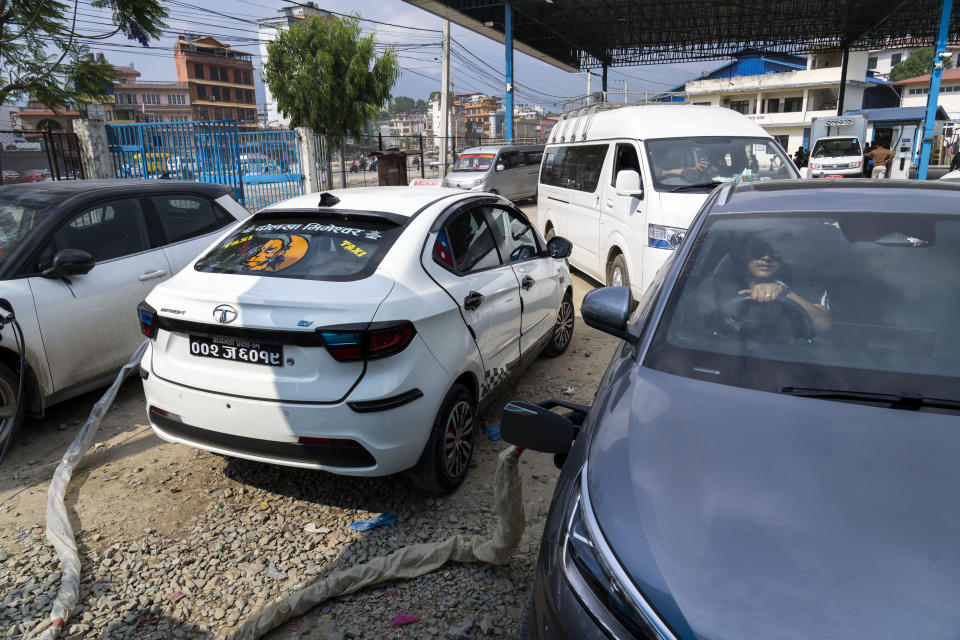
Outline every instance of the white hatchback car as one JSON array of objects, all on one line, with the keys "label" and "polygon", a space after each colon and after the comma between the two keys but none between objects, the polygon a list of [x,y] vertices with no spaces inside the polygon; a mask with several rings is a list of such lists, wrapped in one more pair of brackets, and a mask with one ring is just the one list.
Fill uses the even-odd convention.
[{"label": "white hatchback car", "polygon": [[299,197],[268,207],[232,229],[192,264],[152,292],[140,307],[141,326],[152,342],[141,364],[150,422],[160,437],[230,456],[354,475],[377,476],[410,470],[420,486],[438,493],[453,490],[464,478],[473,454],[477,404],[540,352],[559,356],[571,341],[574,318],[570,275],[566,260],[571,244],[559,236],[546,243],[523,214],[503,197],[451,189],[382,187],[352,189]]}]

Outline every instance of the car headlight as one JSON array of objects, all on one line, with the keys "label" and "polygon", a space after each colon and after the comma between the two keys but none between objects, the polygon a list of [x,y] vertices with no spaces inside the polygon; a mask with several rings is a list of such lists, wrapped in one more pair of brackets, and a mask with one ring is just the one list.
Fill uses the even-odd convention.
[{"label": "car headlight", "polygon": [[848,168],[859,168],[861,165],[861,161],[853,161],[848,164]]},{"label": "car headlight", "polygon": [[652,247],[672,250],[677,248],[681,243],[688,229],[652,224],[648,224],[648,245]]},{"label": "car headlight", "polygon": [[[673,636],[620,566],[603,538],[593,514],[586,491],[586,465],[580,477],[581,490],[565,531],[563,549],[563,569],[567,580],[583,604],[590,609],[609,635],[615,638],[623,635],[608,621],[611,617],[633,637],[642,640],[673,640]],[[609,615],[602,615],[597,606],[603,607]]]},{"label": "car headlight", "polygon": [[810,168],[813,169],[820,169],[821,167],[821,163],[810,163]]}]

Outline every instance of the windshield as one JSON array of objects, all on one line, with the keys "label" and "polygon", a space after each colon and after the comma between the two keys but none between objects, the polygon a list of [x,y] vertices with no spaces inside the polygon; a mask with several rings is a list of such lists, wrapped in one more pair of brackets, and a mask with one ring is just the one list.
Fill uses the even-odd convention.
[{"label": "windshield", "polygon": [[339,215],[294,217],[274,214],[260,217],[244,225],[196,262],[195,269],[202,272],[241,274],[246,275],[340,281],[360,279],[371,274],[402,231],[401,227],[388,220],[350,215]]},{"label": "windshield", "polygon": [[36,203],[24,201],[8,195],[0,196],[0,265],[6,260],[29,234],[49,217],[54,208],[43,209]]},{"label": "windshield", "polygon": [[762,180],[778,178],[798,178],[799,174],[777,144],[772,139],[741,137],[697,137],[648,140],[646,146],[656,188],[660,191],[677,191],[701,189],[708,190],[717,184],[737,178],[748,180]]},{"label": "windshield", "polygon": [[845,157],[862,156],[862,151],[859,139],[855,138],[829,139],[822,139],[817,141],[814,147],[812,154],[812,158],[835,157]]},{"label": "windshield", "polygon": [[780,391],[787,387],[855,391],[884,394],[919,394],[928,398],[960,400],[960,297],[955,284],[960,281],[960,216],[880,213],[839,213],[835,214],[718,216],[708,220],[698,236],[657,329],[646,365],[678,375],[759,390]]},{"label": "windshield", "polygon": [[475,172],[481,172],[489,170],[495,157],[495,154],[462,154],[457,160],[452,171]]}]

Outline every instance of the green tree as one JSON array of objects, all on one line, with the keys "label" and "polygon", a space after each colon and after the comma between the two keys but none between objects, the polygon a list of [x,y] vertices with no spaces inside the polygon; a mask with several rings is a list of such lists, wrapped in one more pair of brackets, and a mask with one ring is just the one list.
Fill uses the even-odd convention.
[{"label": "green tree", "polygon": [[393,98],[390,111],[394,114],[403,113],[413,113],[415,106],[415,102],[412,98],[404,96],[398,96]]},{"label": "green tree", "polygon": [[399,74],[396,54],[392,48],[377,57],[373,34],[363,36],[359,20],[355,17],[334,18],[314,16],[291,26],[267,46],[268,57],[264,62],[263,80],[276,100],[279,111],[289,118],[293,127],[311,127],[315,132],[327,135],[332,147],[339,147],[347,135],[360,136],[366,122],[377,117],[381,106],[390,98],[390,91]]},{"label": "green tree", "polygon": [[105,39],[119,32],[147,47],[151,38],[159,38],[165,25],[163,19],[168,15],[159,0],[93,0],[85,6],[110,11],[112,27],[103,33],[89,33],[79,26],[91,23],[78,14],[83,7],[79,0],[64,2],[57,0],[0,0],[0,102],[9,103],[32,97],[54,109],[71,105],[84,98],[106,94],[115,79],[115,69],[104,58],[90,55],[88,43]]},{"label": "green tree", "polygon": [[[890,80],[894,82],[931,73],[934,50],[933,47],[927,47],[916,50],[910,56],[894,65],[889,75]],[[950,58],[943,59],[944,69],[948,69],[952,67]]]},{"label": "green tree", "polygon": [[427,102],[422,99],[418,99],[415,104],[414,109],[415,113],[423,113],[427,111],[428,106]]}]

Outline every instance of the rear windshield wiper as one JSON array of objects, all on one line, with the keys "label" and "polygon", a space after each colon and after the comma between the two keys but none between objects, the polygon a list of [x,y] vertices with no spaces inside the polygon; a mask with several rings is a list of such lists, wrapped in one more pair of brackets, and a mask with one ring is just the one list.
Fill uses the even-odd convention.
[{"label": "rear windshield wiper", "polygon": [[704,182],[702,183],[697,183],[677,186],[669,190],[669,192],[677,192],[690,189],[705,188],[712,188],[722,183],[714,182]]},{"label": "rear windshield wiper", "polygon": [[960,410],[960,401],[948,399],[927,398],[919,394],[890,394],[845,390],[809,388],[785,386],[781,388],[781,392],[787,394],[799,397],[806,397],[840,401],[871,403],[886,405],[890,408],[915,411],[924,408],[936,408]]}]

